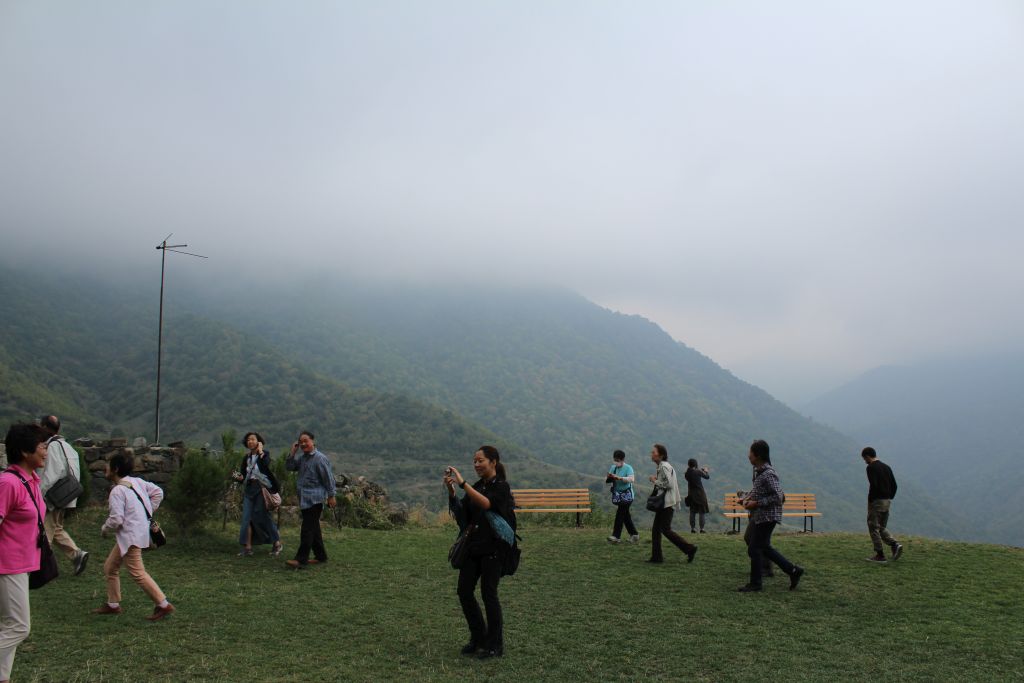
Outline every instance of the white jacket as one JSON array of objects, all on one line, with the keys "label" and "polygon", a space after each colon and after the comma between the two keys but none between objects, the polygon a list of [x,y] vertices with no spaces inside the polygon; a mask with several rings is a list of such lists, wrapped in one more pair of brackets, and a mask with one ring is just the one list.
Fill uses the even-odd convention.
[{"label": "white jacket", "polygon": [[[142,549],[150,547],[150,527],[146,512],[155,513],[163,498],[163,490],[155,484],[136,477],[123,477],[118,485],[112,487],[109,496],[109,514],[101,529],[104,532],[116,532],[117,543],[122,555],[126,554],[131,546],[136,546]],[[138,491],[141,501],[133,491]]]},{"label": "white jacket", "polygon": [[[47,460],[41,475],[40,488],[43,495],[61,478],[70,472],[75,478],[80,480],[80,461],[78,452],[58,434],[49,441]],[[77,504],[77,499],[69,504],[67,508],[75,508]]]},{"label": "white jacket", "polygon": [[664,508],[678,508],[682,499],[674,468],[670,465],[668,461],[660,461],[658,465],[656,477],[655,486],[666,492],[664,502]]}]

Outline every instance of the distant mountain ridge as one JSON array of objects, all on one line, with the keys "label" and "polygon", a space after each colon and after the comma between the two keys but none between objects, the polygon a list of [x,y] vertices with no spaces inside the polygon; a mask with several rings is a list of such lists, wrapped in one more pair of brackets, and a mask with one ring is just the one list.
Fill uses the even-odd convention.
[{"label": "distant mountain ridge", "polygon": [[1019,521],[1024,518],[1024,500],[1019,495],[1024,479],[1017,452],[1024,441],[1024,354],[993,354],[993,356],[939,360],[914,366],[878,368],[806,405],[803,412],[876,447],[882,460],[893,466],[900,481],[916,480],[932,492],[937,502],[934,514],[941,516],[950,511],[965,518],[970,528],[964,532],[968,538],[1024,546],[1024,534]]}]

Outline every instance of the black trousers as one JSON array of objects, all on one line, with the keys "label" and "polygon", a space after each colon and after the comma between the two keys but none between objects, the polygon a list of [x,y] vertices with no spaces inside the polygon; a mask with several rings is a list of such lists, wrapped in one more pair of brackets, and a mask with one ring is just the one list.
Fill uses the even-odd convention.
[{"label": "black trousers", "polygon": [[753,529],[748,547],[748,555],[750,559],[750,585],[761,585],[763,565],[770,561],[776,564],[787,574],[791,574],[794,568],[793,564],[771,546],[771,536],[777,522],[765,522],[751,525]]},{"label": "black trousers", "polygon": [[[748,517],[748,523],[744,535],[744,543],[749,547],[753,538],[754,526],[753,522]],[[762,577],[770,577],[774,575],[772,569],[770,561],[762,554]]]},{"label": "black trousers", "polygon": [[317,560],[321,562],[327,561],[327,556],[322,537],[320,522],[323,509],[323,503],[301,510],[301,520],[300,543],[294,559],[303,564],[307,564],[311,550]]},{"label": "black trousers", "polygon": [[661,536],[663,535],[684,553],[690,553],[694,547],[672,530],[671,523],[675,508],[666,507],[656,512],[652,528],[652,554],[651,559],[657,561],[663,560],[663,556],[661,544]]},{"label": "black trousers", "polygon": [[618,503],[617,508],[612,535],[616,538],[620,537],[624,525],[629,535],[634,536],[639,535],[631,517],[630,511],[631,503]]},{"label": "black trousers", "polygon": [[[496,554],[484,556],[470,556],[460,569],[457,589],[459,600],[469,628],[471,642],[487,649],[503,649],[503,616],[498,594],[498,587],[501,574],[501,564]],[[486,612],[486,624],[475,596],[475,588],[479,580],[481,587],[481,592]]]}]

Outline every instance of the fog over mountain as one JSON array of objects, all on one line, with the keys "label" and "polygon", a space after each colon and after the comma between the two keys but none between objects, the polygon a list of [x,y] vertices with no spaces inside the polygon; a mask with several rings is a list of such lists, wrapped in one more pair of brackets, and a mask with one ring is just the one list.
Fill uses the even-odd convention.
[{"label": "fog over mountain", "polygon": [[116,273],[158,267],[154,246],[168,233],[211,260],[174,259],[171,280],[207,270],[241,279],[310,278],[338,271],[373,282],[539,282],[568,287],[613,310],[643,315],[744,379],[795,405],[878,365],[1017,348],[1024,342],[1022,247],[1024,128],[1024,8],[1013,1],[721,4],[566,2],[527,6],[464,2],[379,3],[45,3],[16,0],[0,4],[0,202],[5,262]]}]

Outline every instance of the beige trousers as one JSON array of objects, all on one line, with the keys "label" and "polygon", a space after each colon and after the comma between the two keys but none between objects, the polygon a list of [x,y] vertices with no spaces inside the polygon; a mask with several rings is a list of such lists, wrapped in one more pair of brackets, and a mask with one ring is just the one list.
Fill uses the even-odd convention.
[{"label": "beige trousers", "polygon": [[120,577],[120,568],[122,563],[127,567],[129,574],[138,586],[157,604],[164,600],[165,596],[156,583],[146,571],[143,563],[141,550],[136,546],[131,546],[126,554],[122,557],[119,546],[115,544],[104,564],[104,573],[106,578],[108,602],[118,604],[121,600]]},{"label": "beige trousers", "polygon": [[28,573],[0,575],[0,680],[9,681],[17,647],[28,637],[30,630],[30,615]]},{"label": "beige trousers", "polygon": [[60,509],[52,510],[48,509],[44,519],[44,526],[47,538],[51,545],[61,549],[69,560],[74,560],[77,556],[80,550],[72,538],[63,528],[63,524],[65,513],[65,509]]}]

